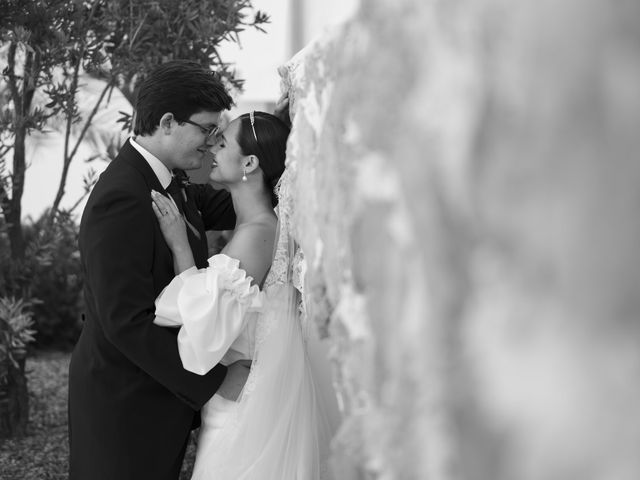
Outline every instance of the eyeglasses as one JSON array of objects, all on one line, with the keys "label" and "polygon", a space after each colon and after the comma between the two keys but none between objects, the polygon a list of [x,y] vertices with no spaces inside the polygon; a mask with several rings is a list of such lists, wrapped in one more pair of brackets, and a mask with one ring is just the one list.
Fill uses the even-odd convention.
[{"label": "eyeglasses", "polygon": [[218,125],[214,125],[210,127],[206,127],[198,123],[194,122],[190,120],[183,120],[179,122],[182,123],[186,123],[199,127],[203,134],[205,134],[209,139],[209,137],[217,135],[219,131],[219,127]]},{"label": "eyeglasses", "polygon": [[255,111],[251,111],[249,114],[250,122],[254,137],[256,141],[257,144],[258,142],[258,141],[254,124],[255,122]]}]

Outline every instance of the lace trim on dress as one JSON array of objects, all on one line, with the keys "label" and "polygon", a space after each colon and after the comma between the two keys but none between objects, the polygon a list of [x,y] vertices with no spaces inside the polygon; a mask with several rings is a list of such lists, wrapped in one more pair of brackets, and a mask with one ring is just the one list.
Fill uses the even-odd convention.
[{"label": "lace trim on dress", "polygon": [[[289,187],[291,180],[291,168],[287,168],[283,173],[275,189],[278,197],[278,205],[275,211],[278,218],[279,230],[274,256],[271,267],[264,282],[263,289],[265,296],[265,305],[269,300],[270,295],[274,295],[277,287],[284,288],[291,277],[291,263],[290,224],[292,212],[291,199],[289,192]],[[271,333],[275,321],[270,315],[268,319],[262,314],[256,327],[255,334],[255,348],[253,358],[254,367],[260,362],[259,350],[261,346]],[[243,395],[250,395],[255,388],[257,368],[252,368],[243,391]]]}]

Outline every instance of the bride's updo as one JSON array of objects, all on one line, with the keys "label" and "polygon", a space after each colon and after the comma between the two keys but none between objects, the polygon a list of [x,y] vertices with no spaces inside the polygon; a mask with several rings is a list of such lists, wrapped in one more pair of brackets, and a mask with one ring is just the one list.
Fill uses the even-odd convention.
[{"label": "bride's updo", "polygon": [[271,114],[260,111],[256,111],[248,114],[244,114],[239,117],[240,125],[236,139],[243,155],[255,155],[259,160],[259,165],[262,171],[265,184],[271,194],[272,206],[276,206],[278,201],[275,189],[277,183],[285,168],[286,150],[287,140],[291,129],[279,118]]}]

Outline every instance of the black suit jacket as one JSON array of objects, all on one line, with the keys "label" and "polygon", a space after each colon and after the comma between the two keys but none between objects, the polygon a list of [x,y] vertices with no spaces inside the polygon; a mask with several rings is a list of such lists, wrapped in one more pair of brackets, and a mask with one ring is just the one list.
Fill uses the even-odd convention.
[{"label": "black suit jacket", "polygon": [[[174,276],[172,255],[163,237],[151,206],[150,189],[164,192],[155,174],[143,157],[127,142],[118,155],[101,176],[89,197],[81,222],[79,241],[84,277],[85,324],[71,358],[69,385],[70,480],[174,480],[178,478],[190,430],[199,409],[215,392],[224,379],[226,368],[218,365],[205,376],[198,376],[183,369],[179,356],[176,339],[177,330],[154,326],[154,300]],[[235,218],[229,194],[206,185],[190,185],[188,189],[188,201],[185,208],[195,209],[197,204],[202,213],[202,221],[195,224],[203,238],[205,229],[233,229]],[[206,247],[190,236],[196,262],[201,267],[206,265]]]}]

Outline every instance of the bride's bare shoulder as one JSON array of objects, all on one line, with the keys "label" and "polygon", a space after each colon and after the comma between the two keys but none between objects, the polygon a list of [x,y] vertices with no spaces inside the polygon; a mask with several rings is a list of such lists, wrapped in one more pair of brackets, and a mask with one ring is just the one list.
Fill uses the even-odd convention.
[{"label": "bride's bare shoulder", "polygon": [[231,257],[239,260],[241,269],[242,267],[259,285],[270,267],[275,241],[277,223],[276,219],[265,217],[243,225],[236,229],[232,238],[222,252]]}]

